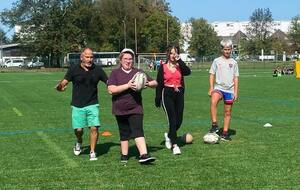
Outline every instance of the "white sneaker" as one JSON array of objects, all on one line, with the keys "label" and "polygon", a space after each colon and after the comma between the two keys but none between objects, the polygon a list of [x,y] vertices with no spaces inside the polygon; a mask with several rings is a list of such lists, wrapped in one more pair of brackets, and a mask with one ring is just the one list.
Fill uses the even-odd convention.
[{"label": "white sneaker", "polygon": [[176,155],[180,155],[181,154],[181,150],[180,149],[176,144],[173,148],[173,154]]},{"label": "white sneaker", "polygon": [[90,161],[95,161],[99,159],[96,157],[96,153],[95,152],[91,152],[90,155]]},{"label": "white sneaker", "polygon": [[82,151],[81,146],[83,145],[80,143],[76,142],[74,147],[73,150],[75,156],[81,155],[80,154]]},{"label": "white sneaker", "polygon": [[165,139],[165,145],[167,149],[171,149],[172,147],[171,141],[169,137],[168,138],[168,133],[164,133]]}]

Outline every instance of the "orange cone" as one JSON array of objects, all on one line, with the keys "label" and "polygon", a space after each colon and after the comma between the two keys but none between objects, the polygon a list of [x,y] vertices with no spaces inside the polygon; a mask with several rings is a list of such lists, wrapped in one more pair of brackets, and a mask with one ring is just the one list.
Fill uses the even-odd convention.
[{"label": "orange cone", "polygon": [[101,136],[107,137],[112,135],[112,133],[108,131],[105,131],[101,133]]}]

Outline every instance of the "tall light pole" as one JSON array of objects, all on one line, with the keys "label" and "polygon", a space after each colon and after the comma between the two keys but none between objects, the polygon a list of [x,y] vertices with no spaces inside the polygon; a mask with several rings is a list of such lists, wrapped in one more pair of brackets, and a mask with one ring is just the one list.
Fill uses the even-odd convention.
[{"label": "tall light pole", "polygon": [[166,30],[167,36],[167,48],[169,45],[169,28],[168,17],[167,19],[167,32]]},{"label": "tall light pole", "polygon": [[126,48],[126,24],[125,20],[123,20],[124,32],[124,48]]},{"label": "tall light pole", "polygon": [[[0,63],[2,64],[3,60],[2,62],[3,56],[3,43],[2,45],[3,42],[2,37],[1,35],[0,44],[0,48],[1,46],[0,51]],[[1,65],[1,66],[2,66],[3,65]]]},{"label": "tall light pole", "polygon": [[136,25],[137,25],[136,21],[136,17],[135,19],[135,51],[136,55],[138,53],[137,46],[137,26]]}]

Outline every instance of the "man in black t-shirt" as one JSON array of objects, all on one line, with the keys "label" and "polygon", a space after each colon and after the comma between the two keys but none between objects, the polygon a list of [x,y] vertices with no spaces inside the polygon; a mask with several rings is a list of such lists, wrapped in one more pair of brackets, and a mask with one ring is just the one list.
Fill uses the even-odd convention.
[{"label": "man in black t-shirt", "polygon": [[82,149],[82,140],[83,130],[86,126],[90,128],[90,161],[97,160],[95,149],[97,143],[98,135],[98,127],[100,127],[99,109],[98,96],[98,90],[97,86],[99,81],[101,81],[106,84],[107,80],[107,76],[102,67],[97,65],[93,64],[93,52],[89,47],[83,50],[80,58],[81,62],[80,64],[72,65],[68,70],[63,80],[59,82],[56,88],[59,91],[64,91],[66,88],[68,83],[72,82],[73,86],[72,93],[72,99],[71,103],[72,111],[72,126],[74,130],[77,140],[73,150],[75,155],[77,156],[81,153]]}]

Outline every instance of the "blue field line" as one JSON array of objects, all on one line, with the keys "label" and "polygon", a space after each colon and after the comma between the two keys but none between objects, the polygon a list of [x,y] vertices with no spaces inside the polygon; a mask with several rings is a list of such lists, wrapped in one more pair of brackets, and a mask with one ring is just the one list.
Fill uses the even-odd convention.
[{"label": "blue field line", "polygon": [[9,131],[0,131],[0,135],[11,135],[26,134],[30,134],[40,132],[57,133],[65,132],[69,132],[73,130],[71,129],[66,129],[56,128],[54,129],[39,129],[29,130],[25,130]]},{"label": "blue field line", "polygon": [[[22,134],[20,135],[27,134],[31,134],[39,132],[48,133],[66,133],[73,132],[73,130],[70,126],[70,128],[59,128],[43,129],[24,130],[10,131],[0,131],[0,137],[1,135],[6,136],[13,135],[17,135]],[[107,130],[112,128],[115,126],[106,125],[102,125],[100,130]]]},{"label": "blue field line", "polygon": [[[278,116],[258,118],[259,117],[251,117],[253,118],[247,117],[234,116],[233,115],[232,120],[239,120],[248,123],[255,123],[260,125],[264,124],[268,122],[277,123],[286,123],[288,125],[292,122],[298,123],[299,126],[300,122],[300,121],[298,116]],[[283,121],[288,121],[288,123],[286,122]]]},{"label": "blue field line", "polygon": [[[241,121],[247,123],[252,123],[263,124],[267,122],[281,122],[285,120],[291,122],[299,122],[299,117],[297,116],[283,116],[265,117],[257,118],[241,117],[233,114],[232,118],[233,122],[234,120]],[[52,128],[50,129],[40,129],[28,130],[6,131],[0,131],[0,136],[20,135],[38,133],[36,132],[51,133],[67,133],[73,132],[73,128]],[[182,126],[193,127],[199,127],[206,126],[210,127],[210,118],[206,119],[190,120],[184,120]],[[157,123],[159,122],[153,123],[145,122],[144,125],[145,128],[167,128],[167,123],[165,122]],[[101,127],[100,131],[111,130],[109,129],[117,130],[117,126],[115,125],[103,124]],[[221,124],[223,120],[223,117],[220,121]]]},{"label": "blue field line", "polygon": [[261,97],[257,97],[253,96],[254,97],[247,96],[249,97],[245,96],[242,96],[238,98],[242,101],[246,101],[251,100],[251,102],[256,101],[256,102],[258,101],[267,102],[265,101],[276,104],[277,105],[281,104],[282,105],[286,105],[294,107],[299,107],[300,105],[300,104],[299,100],[293,100],[279,99],[275,99],[267,97],[265,98]]}]

